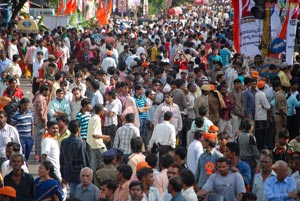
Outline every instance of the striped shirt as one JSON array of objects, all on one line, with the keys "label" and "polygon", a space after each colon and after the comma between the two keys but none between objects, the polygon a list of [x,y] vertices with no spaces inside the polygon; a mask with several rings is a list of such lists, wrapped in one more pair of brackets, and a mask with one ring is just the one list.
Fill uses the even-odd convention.
[{"label": "striped shirt", "polygon": [[139,137],[140,135],[140,133],[139,128],[135,127],[134,125],[130,123],[127,123],[121,127],[117,129],[116,134],[114,141],[113,148],[118,148],[125,152],[123,153],[125,154],[129,154],[131,153],[131,149],[130,142],[133,137]]},{"label": "striped shirt", "polygon": [[17,128],[20,137],[28,137],[32,136],[32,130],[33,118],[33,114],[31,111],[27,111],[24,113],[20,111],[21,112],[16,113],[12,118],[12,121],[16,128]]},{"label": "striped shirt", "polygon": [[[147,100],[145,96],[143,95],[139,97],[138,98],[135,94],[134,99],[136,104],[138,108],[144,108],[146,106],[147,102]],[[139,114],[139,118],[142,119],[147,119],[147,112],[140,112]]]},{"label": "striped shirt", "polygon": [[90,112],[83,113],[83,111],[81,110],[77,113],[76,118],[76,120],[80,121],[81,128],[80,132],[82,140],[83,139],[87,139],[88,125],[89,120],[91,117],[91,116]]},{"label": "striped shirt", "polygon": [[104,126],[118,125],[118,119],[117,115],[119,114],[120,107],[119,103],[116,99],[111,102],[111,103],[107,101],[105,108],[107,112],[112,112],[115,114],[112,116],[107,116],[106,114],[105,119]]}]

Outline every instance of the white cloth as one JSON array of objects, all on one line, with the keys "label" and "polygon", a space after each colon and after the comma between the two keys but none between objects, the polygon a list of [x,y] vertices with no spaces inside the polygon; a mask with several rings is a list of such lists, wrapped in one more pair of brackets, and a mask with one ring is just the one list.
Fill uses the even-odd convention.
[{"label": "white cloth", "polygon": [[59,161],[60,154],[60,150],[58,142],[56,139],[49,137],[42,139],[41,149],[42,148],[41,154],[47,156],[46,159],[46,160],[51,162],[54,166],[54,171],[60,180],[61,180],[60,165],[60,159]]},{"label": "white cloth", "polygon": [[187,201],[198,201],[197,195],[196,194],[193,188],[193,186],[190,187],[185,190],[182,190],[182,195],[184,196]]},{"label": "white cloth", "polygon": [[[261,175],[261,173],[256,173],[258,174],[255,174],[254,178],[252,191],[257,197],[257,201],[265,201],[264,190],[264,184],[263,179]],[[276,173],[272,170],[270,175],[269,176],[269,177],[274,176],[276,176]]]},{"label": "white cloth", "polygon": [[191,144],[188,146],[187,155],[187,164],[188,168],[192,171],[195,176],[196,172],[196,171],[198,164],[199,159],[202,153],[204,152],[203,147],[200,141],[198,140],[193,140]]},{"label": "white cloth", "polygon": [[176,131],[174,125],[167,121],[164,121],[164,122],[157,125],[154,128],[152,136],[149,142],[149,148],[152,148],[154,143],[164,145],[169,145],[173,148],[175,148],[176,140]]},{"label": "white cloth", "polygon": [[[4,161],[1,167],[1,174],[3,177],[3,178],[7,175],[13,170],[11,166],[10,165],[10,160],[5,160],[7,161]],[[25,163],[24,161],[24,163],[21,167],[21,168],[24,172],[29,173],[29,171]]]},{"label": "white cloth", "polygon": [[267,110],[270,109],[270,105],[266,97],[266,95],[263,91],[259,90],[258,90],[255,95],[255,120],[258,121],[263,120],[267,120]]},{"label": "white cloth", "polygon": [[8,46],[8,58],[11,60],[13,60],[13,55],[17,54],[18,56],[19,54],[18,50],[17,45],[16,45],[12,43]]},{"label": "white cloth", "polygon": [[107,71],[109,67],[113,67],[115,68],[117,67],[116,60],[114,58],[110,57],[107,57],[103,59],[101,66],[104,71],[107,72]]}]

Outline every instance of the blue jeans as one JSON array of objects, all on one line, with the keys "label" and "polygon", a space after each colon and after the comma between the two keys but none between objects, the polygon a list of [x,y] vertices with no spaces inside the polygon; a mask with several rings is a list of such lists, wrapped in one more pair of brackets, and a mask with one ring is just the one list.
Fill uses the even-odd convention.
[{"label": "blue jeans", "polygon": [[69,188],[70,188],[69,197],[73,197],[74,194],[76,189],[76,186],[80,184],[82,182],[68,182]]},{"label": "blue jeans", "polygon": [[140,135],[144,140],[146,136],[147,126],[147,119],[143,119],[141,118],[139,119],[140,121]]},{"label": "blue jeans", "polygon": [[31,151],[33,147],[34,141],[32,137],[20,137],[21,147],[22,145],[22,151],[25,156],[26,161],[28,161],[28,160],[30,156]]}]

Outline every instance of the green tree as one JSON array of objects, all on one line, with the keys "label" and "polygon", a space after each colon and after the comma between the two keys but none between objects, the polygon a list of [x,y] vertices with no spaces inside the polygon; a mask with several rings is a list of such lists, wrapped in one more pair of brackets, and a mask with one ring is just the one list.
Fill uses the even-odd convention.
[{"label": "green tree", "polygon": [[149,0],[149,14],[152,15],[161,14],[168,7],[167,4],[166,0]]}]

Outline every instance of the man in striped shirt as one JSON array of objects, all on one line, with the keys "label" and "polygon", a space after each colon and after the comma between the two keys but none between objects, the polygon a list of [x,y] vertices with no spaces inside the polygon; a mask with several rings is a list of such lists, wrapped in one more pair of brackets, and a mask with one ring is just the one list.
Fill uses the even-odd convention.
[{"label": "man in striped shirt", "polygon": [[81,128],[80,133],[81,138],[85,141],[87,138],[88,123],[90,118],[91,118],[91,112],[90,114],[91,106],[91,100],[86,98],[82,100],[81,103],[82,108],[81,109],[77,114],[76,116],[76,120],[80,121]]},{"label": "man in striped shirt", "polygon": [[144,89],[141,84],[137,84],[135,87],[135,93],[134,97],[136,104],[137,108],[138,108],[140,124],[140,134],[144,141],[145,141],[146,134],[147,118],[147,112],[150,108],[150,106],[147,102],[147,100],[144,94]]},{"label": "man in striped shirt", "polygon": [[28,160],[34,143],[33,137],[34,133],[33,113],[29,110],[28,109],[30,105],[30,100],[27,98],[22,98],[20,102],[20,109],[12,118],[12,124],[17,128],[19,135],[23,152],[25,156],[26,161]]},{"label": "man in striped shirt", "polygon": [[125,115],[126,124],[122,126],[117,129],[116,134],[114,141],[113,148],[118,148],[124,151],[125,158],[127,159],[129,155],[130,155],[132,151],[131,152],[130,142],[133,137],[140,137],[140,132],[138,128],[133,124],[135,119],[134,113],[129,113]]}]

